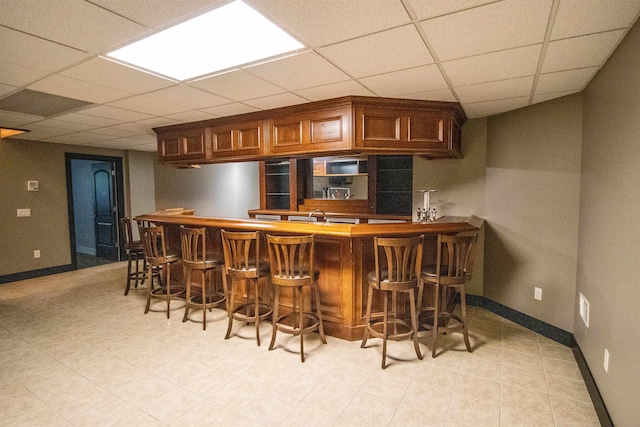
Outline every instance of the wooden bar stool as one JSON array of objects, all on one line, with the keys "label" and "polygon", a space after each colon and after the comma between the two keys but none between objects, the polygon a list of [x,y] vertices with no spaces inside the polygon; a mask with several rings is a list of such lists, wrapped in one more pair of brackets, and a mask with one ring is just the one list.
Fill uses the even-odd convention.
[{"label": "wooden bar stool", "polygon": [[[439,234],[437,242],[436,264],[424,266],[421,271],[421,282],[432,284],[434,288],[433,301],[433,307],[421,307],[420,326],[432,331],[432,357],[436,357],[437,347],[437,341],[439,333],[462,331],[465,344],[467,351],[472,352],[468,336],[468,328],[466,310],[466,299],[465,286],[471,277],[477,243],[477,232],[455,235],[449,235]],[[461,308],[461,315],[454,314],[458,294]],[[418,300],[422,303],[422,291]]]},{"label": "wooden bar stool", "polygon": [[[416,292],[420,285],[419,274],[417,269],[422,256],[423,236],[406,238],[388,238],[374,237],[374,248],[375,270],[368,273],[367,278],[369,285],[364,337],[360,348],[364,348],[370,335],[383,340],[382,363],[382,369],[386,368],[386,360],[387,340],[413,339],[415,351],[419,359],[423,358],[419,347],[416,302]],[[399,317],[397,299],[397,292],[408,294],[410,306],[410,323]],[[382,292],[384,298],[382,319],[372,320],[373,289]],[[389,315],[388,301],[391,294],[392,298],[391,317]]]},{"label": "wooden bar stool", "polygon": [[[226,288],[230,295],[227,305],[228,315],[228,327],[225,338],[229,338],[231,333],[234,319],[249,323],[255,323],[257,345],[260,346],[260,335],[259,328],[260,322],[272,315],[271,296],[269,278],[269,264],[260,260],[260,232],[229,232],[221,229],[224,258],[223,280],[227,283]],[[238,292],[238,281],[245,281],[246,301],[236,306],[236,299]],[[259,287],[260,279],[266,279],[265,287]],[[266,290],[266,297],[260,298],[261,290]],[[253,284],[253,300],[251,300],[250,288]]]},{"label": "wooden bar stool", "polygon": [[[133,239],[132,224],[130,217],[125,217],[120,220],[122,235],[124,239],[124,245],[127,256],[127,281],[124,296],[128,295],[132,281],[134,283],[134,287],[137,288],[139,284],[144,284],[146,277],[146,268],[147,270],[142,241]],[[134,263],[135,265],[135,271],[132,271]],[[142,268],[140,268],[140,261],[142,261]]]},{"label": "wooden bar stool", "polygon": [[[300,336],[300,345],[301,361],[305,362],[304,349],[304,335],[318,330],[322,342],[326,344],[321,312],[321,303],[318,283],[319,271],[314,269],[314,236],[277,236],[267,235],[270,265],[270,274],[275,293],[273,305],[273,323],[272,337],[269,350],[274,348],[277,331]],[[282,288],[292,288],[292,312],[284,315],[279,315],[280,292]],[[313,310],[313,304],[315,299],[315,312],[305,310],[303,287],[311,287],[311,299],[310,310]],[[296,302],[297,297],[300,301],[298,306]]]},{"label": "wooden bar stool", "polygon": [[171,265],[181,259],[180,254],[176,252],[168,252],[167,250],[164,227],[160,226],[151,226],[147,227],[139,224],[139,229],[148,270],[148,276],[153,278],[154,269],[159,272],[159,276],[165,276],[157,288],[153,286],[153,280],[151,280],[148,288],[145,315],[149,310],[151,297],[162,298],[166,300],[167,304],[167,318],[170,319],[170,301],[174,298],[179,298],[185,291],[184,285],[171,285]]},{"label": "wooden bar stool", "polygon": [[[203,330],[206,330],[206,311],[219,306],[226,301],[226,286],[222,292],[216,292],[214,285],[214,270],[223,266],[223,261],[222,257],[212,255],[207,253],[206,239],[206,228],[188,228],[181,225],[180,228],[183,268],[185,280],[186,293],[185,302],[185,313],[182,321],[184,322],[188,319],[190,307],[194,307],[201,308],[203,312]],[[194,271],[199,272],[201,281],[200,287],[200,291],[192,294],[194,284],[192,275]]]}]

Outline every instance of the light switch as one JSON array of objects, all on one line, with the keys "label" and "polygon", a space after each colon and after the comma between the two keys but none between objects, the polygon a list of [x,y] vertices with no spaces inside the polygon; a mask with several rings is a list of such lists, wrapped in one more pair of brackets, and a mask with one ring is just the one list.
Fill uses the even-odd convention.
[{"label": "light switch", "polygon": [[28,191],[39,191],[39,181],[28,181]]},{"label": "light switch", "polygon": [[17,209],[17,217],[30,217],[31,215],[30,209],[26,208],[28,209]]}]

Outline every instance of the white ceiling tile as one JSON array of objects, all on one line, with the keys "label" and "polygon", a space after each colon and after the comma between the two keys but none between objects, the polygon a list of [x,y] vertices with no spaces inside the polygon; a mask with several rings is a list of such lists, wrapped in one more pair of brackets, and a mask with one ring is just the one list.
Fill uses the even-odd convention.
[{"label": "white ceiling tile", "polygon": [[194,16],[210,9],[212,4],[221,3],[220,1],[212,0],[163,0],[160,5],[158,0],[92,0],[92,3],[96,4],[119,15],[150,28],[154,28],[159,26],[163,26],[173,21],[177,24],[177,22],[182,21],[186,17]]},{"label": "white ceiling tile", "polygon": [[401,98],[412,99],[425,100],[438,101],[453,102],[457,102],[457,101],[453,93],[450,89],[446,88],[447,89],[442,89],[430,91],[408,94],[397,97]]},{"label": "white ceiling tile", "polygon": [[118,138],[124,138],[131,137],[132,133],[128,131],[111,127],[105,127],[101,128],[97,128],[93,130],[93,132],[104,135],[106,135]]},{"label": "white ceiling tile", "polygon": [[33,82],[46,76],[48,73],[43,71],[17,65],[0,60],[0,83],[7,85],[18,86],[25,86]]},{"label": "white ceiling tile", "polygon": [[79,132],[77,133],[69,134],[48,139],[52,142],[72,144],[89,144],[94,142],[98,142],[113,139],[112,136],[100,134],[95,132]]},{"label": "white ceiling tile", "polygon": [[429,65],[420,67],[360,79],[361,83],[380,96],[401,96],[409,93],[422,92],[446,88],[447,84],[436,65]]},{"label": "white ceiling tile", "polygon": [[532,75],[536,72],[540,51],[542,45],[530,46],[465,58],[442,63],[444,71],[453,85],[455,87],[498,80],[502,80]]},{"label": "white ceiling tile", "polygon": [[110,106],[142,113],[145,112],[155,115],[161,116],[189,110],[189,107],[175,103],[161,102],[144,95],[139,95],[112,102],[108,104]]},{"label": "white ceiling tile", "polygon": [[264,15],[282,28],[288,31],[301,42],[310,47],[318,47],[393,28],[410,22],[410,18],[400,1],[378,0],[336,0],[328,1],[306,0],[285,1],[279,0],[254,0],[250,2],[257,5],[259,10],[264,11]]},{"label": "white ceiling tile", "polygon": [[533,75],[514,79],[503,80],[472,85],[456,87],[456,93],[462,103],[469,103],[487,101],[526,96],[531,94],[534,79]]},{"label": "white ceiling tile", "polygon": [[94,58],[90,60],[61,72],[62,75],[87,82],[89,82],[103,86],[120,90],[133,94],[140,94],[154,90],[170,86],[177,84],[167,79],[134,69],[103,58]]},{"label": "white ceiling tile", "polygon": [[319,86],[342,81],[348,80],[349,76],[344,73],[316,53],[311,52],[292,56],[278,60],[269,62],[254,66],[244,69],[249,73],[288,90],[296,90]]},{"label": "white ceiling tile", "polygon": [[129,93],[115,89],[84,82],[61,75],[51,75],[30,85],[26,88],[33,90],[84,101],[95,103],[104,103],[131,95]]},{"label": "white ceiling tile", "polygon": [[41,116],[37,116],[25,114],[11,112],[0,110],[0,123],[6,126],[18,126],[36,122],[43,120]]},{"label": "white ceiling tile", "polygon": [[496,0],[449,0],[445,1],[439,0],[407,0],[416,14],[417,18],[421,20],[449,14],[467,9],[473,8],[485,4],[496,2]]},{"label": "white ceiling tile", "polygon": [[276,108],[293,105],[305,103],[306,101],[305,99],[291,93],[283,93],[285,94],[273,95],[268,97],[253,99],[244,102],[249,105],[262,110]]},{"label": "white ceiling tile", "polygon": [[142,34],[148,31],[148,29],[127,19],[110,12],[102,8],[83,0],[56,0],[54,7],[49,0],[4,0],[2,11],[0,15],[0,25],[8,27],[74,48],[97,54]]},{"label": "white ceiling tile", "polygon": [[259,108],[254,107],[241,103],[232,103],[228,104],[205,109],[202,109],[202,111],[212,114],[216,116],[223,117],[259,111]]},{"label": "white ceiling tile", "polygon": [[[101,117],[122,122],[130,122],[144,120],[152,117],[151,115],[115,107],[103,105],[89,108],[82,110],[80,114]],[[119,124],[117,123],[112,123],[112,125]]]},{"label": "white ceiling tile", "polygon": [[529,97],[519,97],[515,98],[465,104],[464,109],[468,118],[476,118],[489,116],[524,107],[528,105]]},{"label": "white ceiling tile", "polygon": [[414,25],[408,25],[402,27],[340,43],[319,49],[319,52],[341,69],[355,77],[362,77],[430,64],[434,62],[433,58]]},{"label": "white ceiling tile", "polygon": [[14,86],[8,85],[0,84],[0,97],[2,97],[5,95],[15,91],[19,88]]},{"label": "white ceiling tile", "polygon": [[36,37],[6,28],[0,26],[0,57],[8,60],[15,64],[39,70],[52,72],[66,67],[76,62],[89,58],[90,54]]},{"label": "white ceiling tile", "polygon": [[536,95],[544,94],[553,92],[572,91],[578,91],[582,90],[594,75],[598,69],[597,67],[544,74],[540,74],[536,87]]},{"label": "white ceiling tile", "polygon": [[596,66],[601,65],[615,48],[624,34],[624,30],[619,30],[610,32],[594,34],[573,38],[554,41],[549,43],[542,68],[543,73]]},{"label": "white ceiling tile", "polygon": [[548,93],[537,95],[534,96],[533,101],[534,104],[544,102],[549,100],[558,98],[579,92],[580,91],[566,91],[560,92]]},{"label": "white ceiling tile", "polygon": [[237,101],[242,101],[250,99],[283,93],[285,90],[260,78],[252,75],[243,70],[233,70],[233,71],[219,75],[200,80],[189,82],[188,85]]},{"label": "white ceiling tile", "polygon": [[46,119],[48,120],[43,120],[35,124],[64,130],[68,133],[73,132],[84,131],[95,128],[95,126],[83,123],[77,123],[56,119]]},{"label": "white ceiling tile", "polygon": [[100,117],[89,115],[77,113],[70,113],[65,115],[57,116],[55,120],[65,121],[74,123],[85,124],[90,125],[92,128],[108,126],[120,123],[120,120],[116,120],[108,118]]},{"label": "white ceiling tile", "polygon": [[534,1],[503,1],[456,13],[424,21],[421,24],[438,58],[442,61],[474,55],[519,47],[543,42],[546,30],[546,25],[551,10],[552,0],[538,0]]},{"label": "white ceiling tile", "polygon": [[350,95],[357,96],[373,96],[373,94],[359,83],[353,80],[349,80],[347,81],[295,91],[296,94],[311,101],[317,101]]},{"label": "white ceiling tile", "polygon": [[560,1],[551,36],[551,40],[566,38],[629,27],[637,16],[640,9],[640,0],[564,0]]},{"label": "white ceiling tile", "polygon": [[154,117],[142,120],[136,123],[130,123],[119,125],[120,126],[138,126],[151,128],[156,127],[172,125],[181,123],[180,120],[171,119],[166,117]]},{"label": "white ceiling tile", "polygon": [[27,125],[26,129],[30,131],[29,133],[37,133],[38,135],[45,136],[48,138],[67,134],[75,132],[67,129],[62,129],[58,127],[53,127],[42,124],[39,122],[37,123],[32,123]]},{"label": "white ceiling tile", "polygon": [[157,142],[153,141],[155,142],[141,145],[133,145],[126,148],[129,150],[133,150],[151,152],[156,152],[157,150]]},{"label": "white ceiling tile", "polygon": [[174,114],[167,116],[173,119],[183,123],[188,122],[198,121],[211,119],[219,117],[215,115],[198,110],[193,110]]},{"label": "white ceiling tile", "polygon": [[[117,129],[129,132],[129,134],[133,136],[138,135],[151,135],[155,136],[155,134],[152,130],[153,126],[149,124],[145,124],[145,121],[139,121],[141,122],[129,123],[124,123],[116,125],[110,126],[110,128]],[[146,120],[151,120],[150,118]]]},{"label": "white ceiling tile", "polygon": [[161,102],[179,104],[188,108],[180,110],[184,111],[201,108],[206,108],[225,104],[230,102],[230,100],[192,87],[182,84],[178,85],[152,92],[144,95],[149,98]]}]

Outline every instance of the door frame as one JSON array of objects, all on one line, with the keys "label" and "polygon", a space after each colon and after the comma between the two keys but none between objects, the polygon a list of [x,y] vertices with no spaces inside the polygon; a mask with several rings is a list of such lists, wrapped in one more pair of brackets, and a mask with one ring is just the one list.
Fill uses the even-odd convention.
[{"label": "door frame", "polygon": [[117,208],[116,211],[115,225],[117,232],[118,260],[124,259],[124,239],[122,239],[119,224],[120,219],[125,217],[123,161],[122,157],[118,157],[88,154],[72,153],[66,152],[65,157],[66,178],[67,190],[68,212],[70,248],[72,265],[73,270],[77,270],[77,258],[74,207],[72,176],[72,160],[84,160],[100,162],[112,162],[115,167],[115,171],[114,202]]}]

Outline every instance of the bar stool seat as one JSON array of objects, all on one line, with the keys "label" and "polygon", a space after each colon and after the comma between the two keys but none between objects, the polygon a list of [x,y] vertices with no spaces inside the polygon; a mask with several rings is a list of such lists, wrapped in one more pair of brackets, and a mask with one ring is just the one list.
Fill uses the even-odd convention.
[{"label": "bar stool seat", "polygon": [[[135,288],[145,283],[147,275],[146,269],[147,269],[142,241],[133,239],[132,225],[130,217],[125,217],[120,220],[122,235],[124,239],[124,245],[127,258],[127,280],[124,295],[128,295],[132,281]],[[142,260],[142,266],[139,265]],[[135,271],[132,270],[135,265]]]},{"label": "bar stool seat", "polygon": [[[225,339],[229,339],[231,334],[234,320],[255,324],[257,345],[260,346],[260,322],[266,320],[272,313],[270,275],[269,264],[260,260],[260,232],[232,232],[221,230],[224,256],[224,265],[223,280],[227,281],[226,288],[230,295],[227,303],[228,319],[228,326]],[[238,305],[236,301],[240,281],[244,281],[246,285],[245,291],[246,300]],[[253,285],[253,300],[250,289]],[[263,286],[259,285],[261,281],[267,283]]]},{"label": "bar stool seat", "polygon": [[[422,248],[424,236],[404,238],[390,238],[374,237],[374,254],[375,270],[368,273],[367,278],[369,286],[368,293],[364,335],[361,348],[365,348],[369,336],[383,339],[382,359],[382,369],[386,369],[387,340],[399,341],[405,339],[412,339],[417,357],[422,361],[423,357],[419,348],[416,303],[416,292],[421,284],[416,267],[422,258]],[[397,292],[408,294],[410,306],[410,322],[399,316]],[[373,290],[383,293],[383,307],[382,318],[372,320]],[[393,299],[390,317],[388,302],[390,295]]]},{"label": "bar stool seat", "polygon": [[[190,308],[201,308],[203,312],[203,330],[206,330],[206,310],[221,306],[226,300],[226,286],[223,292],[219,292],[213,288],[214,282],[214,271],[222,267],[224,263],[222,257],[207,252],[206,239],[206,228],[188,228],[181,225],[180,229],[182,253],[182,259],[184,272],[186,293],[185,302],[185,311],[182,322],[186,322],[189,317]],[[193,275],[194,270],[199,272],[201,277],[200,292],[192,293],[194,288]]]},{"label": "bar stool seat", "polygon": [[[439,234],[437,242],[436,261],[434,265],[422,266],[420,278],[423,284],[433,284],[433,307],[421,307],[419,318],[420,326],[432,331],[432,357],[436,357],[438,334],[462,331],[464,341],[467,351],[472,352],[468,334],[468,326],[466,308],[466,297],[465,286],[471,277],[475,255],[477,239],[477,232],[458,235],[449,235]],[[459,315],[454,312],[456,302],[459,297],[461,310]],[[422,302],[422,290],[419,294],[419,301]]]},{"label": "bar stool seat", "polygon": [[[314,235],[298,236],[277,236],[267,235],[270,265],[270,274],[275,293],[273,305],[272,336],[269,350],[273,349],[275,344],[277,331],[300,336],[300,349],[301,361],[305,362],[304,347],[304,335],[317,330],[323,344],[326,344],[321,311],[321,302],[318,283],[319,271],[314,268]],[[292,289],[292,313],[279,314],[280,294],[283,288]],[[304,287],[310,287],[311,301],[309,310],[305,310],[305,300],[303,291]],[[315,310],[312,309],[315,301]]]},{"label": "bar stool seat", "polygon": [[151,298],[153,297],[165,299],[167,304],[167,318],[170,319],[170,303],[172,299],[180,299],[185,291],[184,286],[171,283],[171,265],[182,259],[179,252],[168,252],[163,226],[144,226],[139,224],[139,228],[148,269],[148,276],[153,277],[155,269],[158,273],[159,277],[164,275],[164,279],[154,288],[152,279],[148,288],[145,314],[149,312]]}]

